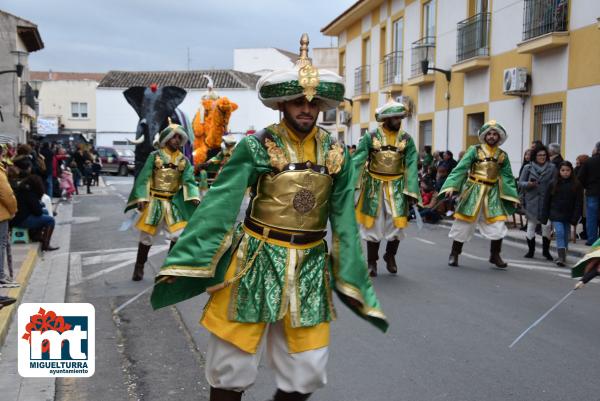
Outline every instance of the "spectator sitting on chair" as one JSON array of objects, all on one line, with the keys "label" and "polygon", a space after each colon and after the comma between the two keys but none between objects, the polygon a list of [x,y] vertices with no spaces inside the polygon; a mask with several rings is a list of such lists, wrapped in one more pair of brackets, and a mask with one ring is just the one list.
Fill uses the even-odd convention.
[{"label": "spectator sitting on chair", "polygon": [[31,173],[31,163],[26,159],[20,159],[14,163],[19,169],[19,173],[17,181],[14,185],[18,211],[10,223],[13,226],[30,229],[37,229],[41,230],[42,251],[53,251],[59,249],[58,247],[52,247],[50,243],[55,224],[54,218],[48,214],[42,206],[41,199],[45,192],[43,183],[40,177]]},{"label": "spectator sitting on chair", "polygon": [[[9,229],[8,231],[9,222],[14,216],[17,210],[17,202],[12,189],[9,184],[3,163],[0,163],[0,285],[18,286],[18,284],[12,281],[9,277],[5,275],[4,268],[4,253],[9,240],[8,235]],[[3,157],[4,148],[0,146],[0,159]]]}]

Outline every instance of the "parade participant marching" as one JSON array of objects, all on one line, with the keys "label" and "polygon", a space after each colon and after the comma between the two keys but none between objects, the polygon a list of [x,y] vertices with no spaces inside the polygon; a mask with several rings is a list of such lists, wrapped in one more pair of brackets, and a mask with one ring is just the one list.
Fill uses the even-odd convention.
[{"label": "parade participant marching", "polygon": [[[243,392],[254,383],[258,369],[261,343],[265,342],[265,351],[275,373],[278,388],[273,400],[306,400],[312,392],[325,385],[331,320],[335,318],[332,290],[357,314],[383,330],[387,330],[387,321],[380,308],[362,257],[353,207],[353,169],[347,151],[316,123],[319,112],[336,106],[343,100],[344,86],[338,74],[313,67],[308,56],[308,36],[303,34],[300,56],[295,68],[270,73],[262,77],[257,86],[260,100],[268,107],[283,112],[283,120],[241,140],[191,220],[187,228],[168,256],[160,272],[152,297],[152,307],[158,308],[182,301],[206,291],[211,295],[200,322],[211,332],[206,359],[206,377],[211,386],[210,400],[240,400]],[[252,187],[252,198],[244,224],[233,226],[247,187]],[[331,256],[325,241],[327,219],[331,222],[332,233]]]},{"label": "parade participant marching", "polygon": [[169,118],[169,125],[159,134],[158,143],[158,149],[150,153],[142,169],[135,180],[125,211],[135,208],[142,212],[136,226],[140,231],[140,240],[132,280],[138,281],[143,279],[144,268],[154,237],[165,227],[172,247],[186,225],[199,201],[198,188],[194,179],[192,166],[180,150],[188,139],[187,133],[182,126],[172,123]]},{"label": "parade participant marching", "polygon": [[363,136],[352,159],[356,170],[359,171],[367,162],[362,177],[361,188],[356,211],[356,218],[360,225],[361,238],[367,242],[367,257],[370,276],[377,276],[377,264],[380,241],[385,239],[387,243],[384,258],[389,273],[397,273],[396,254],[400,242],[405,236],[403,230],[407,225],[407,218],[410,206],[419,201],[418,166],[418,154],[413,139],[405,131],[401,130],[401,122],[407,113],[406,107],[390,98],[386,104],[376,110],[375,119],[382,124],[370,134]]},{"label": "parade participant marching", "polygon": [[449,266],[458,266],[458,258],[462,250],[463,244],[471,239],[477,226],[484,237],[491,240],[490,257],[489,262],[500,268],[508,267],[500,256],[503,239],[508,232],[505,222],[514,211],[519,201],[516,188],[516,184],[507,153],[498,147],[506,141],[507,135],[505,129],[494,120],[490,120],[479,129],[479,144],[469,147],[461,160],[447,178],[440,192],[440,198],[450,198],[456,193],[460,194],[458,204],[454,214],[455,220],[448,236],[453,239],[452,250],[448,262]]},{"label": "parade participant marching", "polygon": [[595,243],[591,245],[591,251],[584,256],[572,269],[572,277],[582,277],[575,287],[577,289],[581,288],[595,277],[600,275],[600,238]]}]

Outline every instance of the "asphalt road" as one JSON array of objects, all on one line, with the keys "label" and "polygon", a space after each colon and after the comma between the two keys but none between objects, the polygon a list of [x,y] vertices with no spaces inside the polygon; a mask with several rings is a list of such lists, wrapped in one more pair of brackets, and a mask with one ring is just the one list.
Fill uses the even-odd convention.
[{"label": "asphalt road", "polygon": [[[507,270],[494,269],[487,261],[489,242],[477,237],[465,247],[458,268],[447,267],[446,263],[450,247],[447,228],[427,225],[423,229],[409,228],[398,252],[399,274],[388,275],[382,261],[374,285],[390,324],[390,330],[384,335],[337,303],[338,320],[333,324],[327,386],[310,398],[317,401],[465,400],[600,400],[596,376],[600,363],[598,307],[600,303],[600,286],[593,283],[574,294],[512,349],[508,347],[513,340],[574,286],[568,269],[561,269],[540,259],[525,260],[523,245],[505,245],[502,256],[511,264]],[[140,291],[152,285],[152,269],[158,269],[166,253],[167,243],[164,239],[156,243],[143,282],[130,281],[137,245],[137,232],[117,230],[125,218],[121,212],[133,178],[105,177],[108,187],[94,189],[94,195],[76,198],[71,244],[69,302],[91,302],[96,307],[96,374],[91,379],[61,379],[57,386],[56,400],[207,400],[209,391],[202,370],[208,334],[198,323],[206,297],[200,296],[175,307],[152,312],[147,293],[113,318],[112,310]],[[264,365],[255,384],[244,396],[245,400],[265,401],[274,393],[275,385],[270,369]]]}]

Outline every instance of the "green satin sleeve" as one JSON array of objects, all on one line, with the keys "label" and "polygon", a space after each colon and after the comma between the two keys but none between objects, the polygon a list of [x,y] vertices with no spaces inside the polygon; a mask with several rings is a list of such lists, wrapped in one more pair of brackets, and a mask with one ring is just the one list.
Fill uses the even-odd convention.
[{"label": "green satin sleeve", "polygon": [[505,158],[500,171],[500,197],[503,203],[503,205],[508,214],[513,214],[517,207],[514,205],[520,203],[516,181],[514,177],[508,156],[505,152]]},{"label": "green satin sleeve", "polygon": [[444,197],[447,191],[461,192],[471,167],[477,156],[476,146],[470,146],[455,168],[450,173],[440,191],[439,198]]},{"label": "green satin sleeve", "polygon": [[184,195],[184,200],[187,201],[195,199],[200,200],[198,186],[193,173],[193,168],[190,162],[186,160],[186,166],[184,170],[182,175],[182,179]]},{"label": "green satin sleeve", "polygon": [[[370,279],[368,275],[366,263],[362,253],[354,209],[354,198],[353,165],[346,149],[345,151],[345,160],[342,168],[335,178],[331,196],[330,217],[333,241],[331,254],[333,279],[333,287],[340,298],[348,307],[361,317],[367,320],[383,331],[387,331],[388,323],[381,309]],[[360,306],[351,300],[357,301]]]},{"label": "green satin sleeve", "polygon": [[255,184],[259,175],[270,171],[268,155],[256,138],[250,136],[242,139],[234,151],[231,158],[219,175],[188,223],[184,231],[168,255],[158,275],[178,276],[173,284],[159,283],[155,286],[151,298],[152,305],[155,309],[176,303],[200,294],[208,287],[222,281],[229,261],[235,228],[234,224],[242,201],[248,187]]},{"label": "green satin sleeve", "polygon": [[135,179],[133,187],[129,196],[125,211],[125,212],[136,207],[138,202],[143,201],[149,201],[149,190],[148,183],[152,176],[156,151],[149,153],[142,169]]},{"label": "green satin sleeve", "polygon": [[407,140],[407,145],[405,151],[405,161],[406,165],[404,194],[413,198],[421,203],[420,191],[418,179],[418,153],[412,137]]}]

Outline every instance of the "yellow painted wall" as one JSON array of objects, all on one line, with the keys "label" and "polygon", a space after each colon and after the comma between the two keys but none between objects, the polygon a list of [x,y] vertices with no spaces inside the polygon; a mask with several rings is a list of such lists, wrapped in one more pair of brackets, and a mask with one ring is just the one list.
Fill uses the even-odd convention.
[{"label": "yellow painted wall", "polygon": [[346,37],[347,37],[346,43],[347,43],[360,36],[361,35],[362,27],[362,23],[361,19],[359,19],[353,24],[348,28]]},{"label": "yellow painted wall", "polygon": [[[450,87],[450,108],[455,108],[463,106],[464,102],[464,74],[460,73],[453,73],[451,78]],[[447,107],[447,102],[445,95],[448,90],[448,87],[445,76],[441,73],[435,73],[435,111],[445,110]]]},{"label": "yellow painted wall", "polygon": [[380,9],[381,8],[377,7],[372,11],[371,16],[371,25],[372,27],[377,25],[380,21]]},{"label": "yellow painted wall", "polygon": [[531,72],[532,56],[527,54],[518,54],[514,48],[514,50],[491,57],[490,62],[490,101],[504,100],[513,98],[515,97],[503,95],[503,75],[505,69],[515,67],[525,67]]},{"label": "yellow painted wall", "polygon": [[374,92],[370,93],[370,101],[369,99],[370,105],[370,109],[369,120],[374,122],[375,118],[374,117],[376,109],[378,108],[379,97],[379,93],[377,92]]},{"label": "yellow painted wall", "polygon": [[569,48],[568,81],[568,89],[572,89],[596,85],[600,84],[600,30],[595,23],[589,26],[570,32]]},{"label": "yellow painted wall", "polygon": [[354,101],[352,107],[352,122],[353,124],[357,124],[360,123],[360,101]]}]

